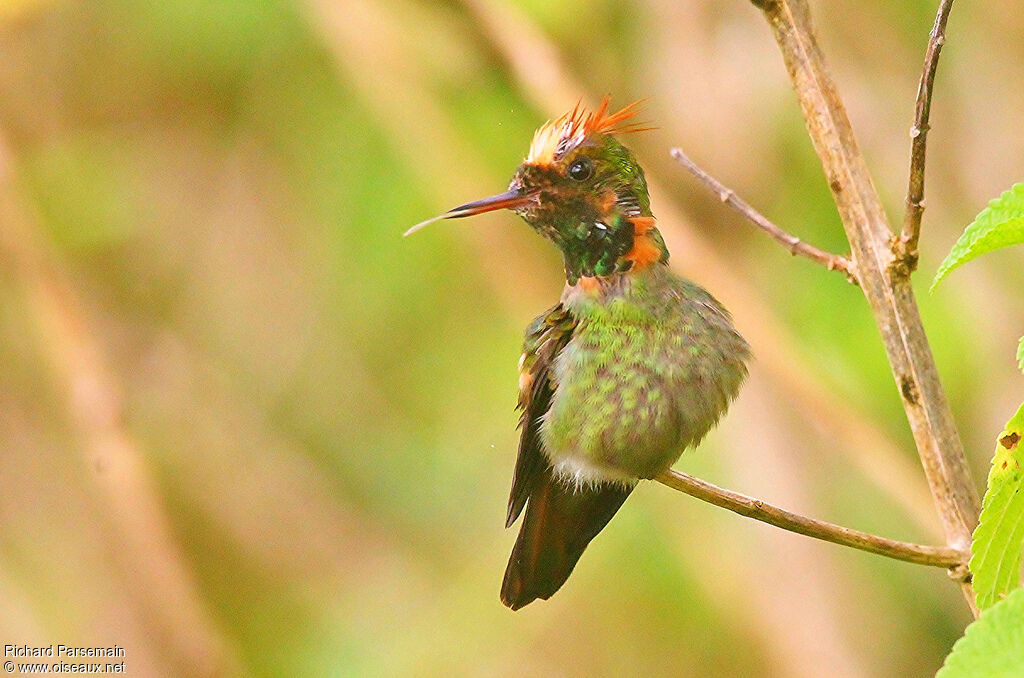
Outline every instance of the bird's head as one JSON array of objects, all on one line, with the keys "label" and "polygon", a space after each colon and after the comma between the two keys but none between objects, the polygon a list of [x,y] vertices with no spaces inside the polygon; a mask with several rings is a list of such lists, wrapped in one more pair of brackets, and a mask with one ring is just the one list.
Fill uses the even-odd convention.
[{"label": "bird's head", "polygon": [[627,122],[635,116],[636,103],[614,113],[607,113],[609,100],[606,96],[600,106],[592,112],[585,111],[578,105],[570,112],[541,126],[536,132],[527,157],[517,170],[507,192],[460,206],[411,228],[406,235],[436,220],[470,216],[499,209],[511,209],[524,218],[530,226],[555,243],[563,253],[567,281],[573,285],[582,277],[605,276],[643,268],[655,263],[667,261],[668,253],[650,210],[648,191],[643,171],[630,151],[615,138],[616,134],[641,131],[640,126]]}]

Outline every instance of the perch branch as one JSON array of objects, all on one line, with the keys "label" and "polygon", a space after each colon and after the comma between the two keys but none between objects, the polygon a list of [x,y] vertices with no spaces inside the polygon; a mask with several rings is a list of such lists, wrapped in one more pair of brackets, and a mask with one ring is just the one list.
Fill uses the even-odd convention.
[{"label": "perch branch", "polygon": [[960,567],[968,561],[969,553],[952,548],[922,545],[892,540],[790,512],[757,499],[729,490],[724,489],[690,475],[671,469],[656,478],[658,482],[693,497],[750,518],[773,525],[782,529],[829,542],[912,563],[947,568]]},{"label": "perch branch", "polygon": [[709,189],[718,196],[721,201],[734,209],[784,247],[794,256],[799,255],[825,266],[829,270],[837,270],[843,273],[851,283],[857,284],[857,278],[851,261],[843,256],[826,252],[804,242],[799,238],[785,231],[762,215],[734,192],[698,166],[679,148],[673,148],[671,152],[672,157],[699,180]]},{"label": "perch branch", "polygon": [[910,130],[911,148],[909,179],[902,233],[898,246],[898,253],[905,263],[908,274],[916,268],[918,256],[918,247],[924,204],[925,167],[927,135],[930,128],[929,119],[935,77],[939,58],[945,39],[946,23],[954,0],[941,0],[930,35],[917,93],[914,123]]},{"label": "perch branch", "polygon": [[[857,146],[849,119],[815,38],[806,0],[751,0],[765,16],[782,53],[812,141],[821,162],[851,246],[852,259],[856,262],[860,285],[875,318],[945,534],[947,545],[958,550],[967,550],[980,508],[977,492],[970,475],[964,451],[926,337],[906,267],[899,266],[892,249],[893,234],[863,158]],[[973,610],[974,593],[966,580],[961,580],[962,591]]]}]

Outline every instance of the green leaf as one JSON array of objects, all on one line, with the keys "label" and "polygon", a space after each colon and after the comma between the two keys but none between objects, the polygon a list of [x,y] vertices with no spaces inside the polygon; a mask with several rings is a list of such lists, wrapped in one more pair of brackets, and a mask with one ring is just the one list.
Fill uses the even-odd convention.
[{"label": "green leaf", "polygon": [[1008,423],[998,439],[978,527],[975,531],[971,547],[972,554],[970,565],[978,606],[983,609],[991,606],[1020,584],[1021,565],[1024,548],[1024,429],[1024,404]]},{"label": "green leaf", "polygon": [[1022,337],[1018,346],[1017,355],[1018,365],[1021,371],[1024,372],[1024,337]]},{"label": "green leaf", "polygon": [[957,641],[935,678],[1019,678],[1024,675],[1024,590],[1017,590],[1006,599],[985,612],[967,628],[964,636]]},{"label": "green leaf", "polygon": [[932,291],[953,269],[982,254],[1004,247],[1024,243],[1024,183],[1018,183],[989,204],[966,229],[942,263],[931,286]]}]

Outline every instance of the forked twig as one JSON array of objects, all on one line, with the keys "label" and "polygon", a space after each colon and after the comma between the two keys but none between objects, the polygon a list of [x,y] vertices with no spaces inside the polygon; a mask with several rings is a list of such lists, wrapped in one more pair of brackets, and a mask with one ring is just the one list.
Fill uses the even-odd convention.
[{"label": "forked twig", "polygon": [[[903,269],[893,251],[894,235],[863,157],[858,148],[848,116],[814,35],[807,0],[751,0],[763,13],[780,48],[805,119],[806,126],[822,165],[845,229],[857,267],[860,285],[875,317],[932,495],[950,547],[960,550],[968,549],[980,509],[980,501],[926,335],[908,275],[895,273]],[[964,578],[959,579],[968,605],[976,612],[973,590]]]}]

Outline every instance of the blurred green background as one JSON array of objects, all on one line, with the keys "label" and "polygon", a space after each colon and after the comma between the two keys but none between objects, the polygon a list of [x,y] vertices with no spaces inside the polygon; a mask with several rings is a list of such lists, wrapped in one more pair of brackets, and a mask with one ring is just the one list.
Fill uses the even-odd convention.
[{"label": "blurred green background", "polygon": [[[680,271],[704,284],[730,308],[756,354],[750,382],[718,430],[677,467],[794,510],[900,539],[939,543],[941,535],[874,324],[859,291],[841,278],[789,255],[729,212],[672,163],[667,151],[676,144],[786,229],[822,247],[844,252],[845,240],[773,40],[757,11],[742,0],[583,1],[261,0],[7,0],[0,4],[0,643],[120,645],[135,676],[924,676],[933,673],[970,616],[942,570],[903,564],[798,537],[712,508],[654,483],[644,485],[589,550],[561,593],[513,615],[499,603],[498,588],[515,532],[501,529],[516,446],[516,364],[523,327],[559,296],[559,255],[510,213],[436,225],[408,240],[399,236],[408,226],[457,204],[503,190],[540,122],[610,92],[616,105],[645,97],[643,115],[658,129],[628,139],[651,178],[653,205]],[[925,290],[937,264],[975,212],[1022,176],[1024,89],[1015,86],[1024,65],[1024,14],[1009,0],[955,6],[936,87],[919,289],[923,315],[980,486],[997,432],[1022,397],[1012,353],[1024,326],[1020,252],[1001,252],[959,271],[932,296]],[[916,83],[936,3],[932,0],[814,1],[822,43],[891,216],[901,218]]]}]

